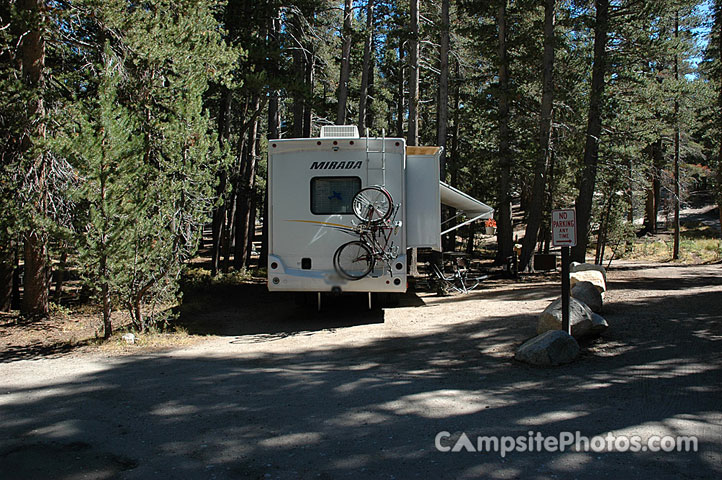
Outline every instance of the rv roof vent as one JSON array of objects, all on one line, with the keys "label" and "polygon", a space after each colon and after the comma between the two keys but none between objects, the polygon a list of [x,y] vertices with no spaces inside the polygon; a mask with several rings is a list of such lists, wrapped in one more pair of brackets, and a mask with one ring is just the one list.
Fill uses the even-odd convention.
[{"label": "rv roof vent", "polygon": [[328,126],[321,126],[320,138],[359,138],[359,133],[357,127],[353,125],[330,125]]}]

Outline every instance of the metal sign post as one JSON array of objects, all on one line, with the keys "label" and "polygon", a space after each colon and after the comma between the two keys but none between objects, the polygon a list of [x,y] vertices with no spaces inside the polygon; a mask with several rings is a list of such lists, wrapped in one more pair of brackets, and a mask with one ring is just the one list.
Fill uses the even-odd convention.
[{"label": "metal sign post", "polygon": [[561,248],[562,274],[562,330],[571,335],[571,331],[569,319],[570,290],[569,267],[569,247],[565,246]]},{"label": "metal sign post", "polygon": [[561,247],[562,274],[562,330],[571,335],[571,331],[569,319],[569,303],[570,289],[569,266],[569,247],[576,246],[577,241],[576,228],[576,211],[573,209],[560,209],[552,211],[552,221],[553,245]]}]

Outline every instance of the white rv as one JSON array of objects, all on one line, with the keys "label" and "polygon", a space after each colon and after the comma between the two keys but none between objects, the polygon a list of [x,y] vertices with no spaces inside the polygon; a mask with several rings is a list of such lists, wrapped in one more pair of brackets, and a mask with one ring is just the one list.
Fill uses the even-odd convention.
[{"label": "white rv", "polygon": [[440,147],[407,147],[402,138],[360,137],[354,126],[323,126],[319,138],[271,140],[268,147],[269,228],[268,287],[270,291],[318,292],[334,292],[405,292],[407,288],[408,263],[407,250],[417,248],[441,249],[441,202],[465,211],[468,221],[494,216],[492,208],[438,181]]}]

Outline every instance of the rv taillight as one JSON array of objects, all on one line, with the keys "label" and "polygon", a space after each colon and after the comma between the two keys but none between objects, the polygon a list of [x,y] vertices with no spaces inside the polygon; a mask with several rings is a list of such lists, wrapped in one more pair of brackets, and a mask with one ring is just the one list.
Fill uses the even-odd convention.
[{"label": "rv taillight", "polygon": [[271,268],[274,269],[278,268],[278,264],[276,262],[272,262],[271,264]]}]

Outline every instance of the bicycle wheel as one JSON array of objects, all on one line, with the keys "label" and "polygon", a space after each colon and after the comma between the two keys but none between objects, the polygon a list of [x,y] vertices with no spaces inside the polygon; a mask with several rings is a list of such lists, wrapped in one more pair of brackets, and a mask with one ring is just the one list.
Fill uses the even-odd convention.
[{"label": "bicycle wheel", "polygon": [[360,241],[352,241],[340,246],[335,252],[333,261],[336,271],[342,276],[351,280],[357,280],[362,278],[369,274],[373,268],[375,263],[375,259],[371,250],[366,244]]},{"label": "bicycle wheel", "polygon": [[385,189],[379,186],[372,186],[361,189],[354,197],[352,203],[353,212],[361,221],[375,223],[383,220],[389,217],[392,211],[393,203],[391,196]]}]

